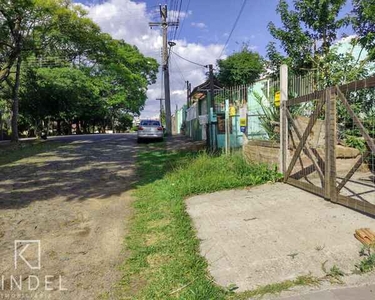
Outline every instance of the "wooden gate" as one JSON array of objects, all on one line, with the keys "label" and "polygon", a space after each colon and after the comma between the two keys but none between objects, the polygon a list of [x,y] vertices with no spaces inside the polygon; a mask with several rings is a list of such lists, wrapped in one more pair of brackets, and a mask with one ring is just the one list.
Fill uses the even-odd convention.
[{"label": "wooden gate", "polygon": [[[283,155],[285,162],[284,182],[320,196],[335,203],[375,216],[375,200],[374,167],[371,163],[366,175],[370,174],[366,182],[358,181],[358,185],[366,185],[371,190],[364,192],[343,193],[343,189],[350,189],[346,186],[352,181],[353,176],[359,168],[363,167],[363,163],[375,154],[375,145],[374,140],[359,117],[355,113],[348,100],[349,95],[359,96],[360,91],[368,91],[375,86],[375,77],[366,79],[339,86],[332,87],[303,96],[282,102],[281,113],[285,126],[288,130],[287,155]],[[337,170],[337,154],[338,146],[339,133],[337,121],[337,113],[339,107],[341,114],[345,113],[353,124],[356,131],[360,133],[365,143],[366,149],[350,161],[351,163],[344,173]],[[371,99],[373,107],[375,99]],[[362,196],[366,194],[367,200]],[[346,165],[348,161],[343,161]],[[374,135],[375,131],[370,133]],[[375,107],[371,108],[375,111]],[[341,168],[341,161],[339,167]]]}]

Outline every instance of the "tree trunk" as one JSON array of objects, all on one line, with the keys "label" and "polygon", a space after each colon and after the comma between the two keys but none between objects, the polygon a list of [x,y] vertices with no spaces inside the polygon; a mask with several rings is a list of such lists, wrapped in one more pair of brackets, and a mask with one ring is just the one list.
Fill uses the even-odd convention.
[{"label": "tree trunk", "polygon": [[0,139],[2,142],[3,138],[3,119],[2,112],[0,109]]},{"label": "tree trunk", "polygon": [[81,134],[82,133],[81,130],[80,125],[80,121],[77,120],[76,123],[76,134]]},{"label": "tree trunk", "polygon": [[59,118],[57,121],[57,135],[60,136],[61,134],[61,121]]},{"label": "tree trunk", "polygon": [[16,72],[16,76],[15,81],[12,92],[12,115],[11,126],[12,130],[11,141],[13,142],[17,142],[19,141],[18,128],[18,124],[19,104],[19,95],[21,66],[22,60],[21,56],[19,56],[17,60]]}]

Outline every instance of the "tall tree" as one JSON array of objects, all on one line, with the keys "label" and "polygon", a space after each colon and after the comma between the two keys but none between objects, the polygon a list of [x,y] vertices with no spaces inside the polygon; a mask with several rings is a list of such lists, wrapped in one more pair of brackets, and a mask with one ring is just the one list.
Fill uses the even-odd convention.
[{"label": "tall tree", "polygon": [[375,2],[372,0],[353,0],[353,7],[354,5],[353,13],[354,15],[352,19],[353,26],[357,35],[362,46],[368,50],[370,59],[375,60]]},{"label": "tall tree", "polygon": [[[307,70],[320,68],[323,72],[327,72],[326,65],[322,64],[324,57],[329,53],[330,47],[337,38],[338,30],[348,23],[348,18],[340,18],[339,15],[347,0],[323,0],[319,1],[313,0],[294,0],[294,10],[289,10],[289,4],[284,0],[280,0],[276,10],[281,18],[282,24],[282,28],[277,28],[273,21],[269,23],[268,27],[271,34],[275,39],[279,40],[283,49],[289,57],[290,66],[296,71],[302,73]],[[275,48],[269,47],[269,58],[275,57]]]},{"label": "tall tree", "polygon": [[259,54],[250,50],[248,46],[244,45],[241,51],[233,54],[229,56],[225,59],[219,60],[217,62],[219,70],[217,77],[220,82],[226,86],[240,85],[244,84],[248,84],[253,82],[258,79],[260,75],[264,69],[263,60]]}]

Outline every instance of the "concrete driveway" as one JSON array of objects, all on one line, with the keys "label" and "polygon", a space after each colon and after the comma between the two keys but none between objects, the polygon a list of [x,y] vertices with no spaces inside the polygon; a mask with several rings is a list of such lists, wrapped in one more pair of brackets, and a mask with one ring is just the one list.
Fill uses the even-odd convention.
[{"label": "concrete driveway", "polygon": [[[186,201],[188,212],[192,218],[201,243],[200,252],[209,261],[209,269],[218,284],[225,287],[234,284],[239,287],[238,291],[252,290],[258,287],[293,279],[301,275],[311,274],[318,277],[324,276],[322,265],[328,270],[335,265],[347,274],[352,273],[360,259],[359,252],[362,246],[353,236],[356,229],[367,227],[375,229],[375,219],[330,202],[286,184],[279,183],[264,185],[248,189],[227,191],[192,197]],[[371,274],[365,276],[349,275],[342,278],[346,285],[353,286],[375,282],[375,276]],[[309,291],[311,287],[299,289],[297,294]],[[332,287],[329,283],[325,283],[317,289]]]}]

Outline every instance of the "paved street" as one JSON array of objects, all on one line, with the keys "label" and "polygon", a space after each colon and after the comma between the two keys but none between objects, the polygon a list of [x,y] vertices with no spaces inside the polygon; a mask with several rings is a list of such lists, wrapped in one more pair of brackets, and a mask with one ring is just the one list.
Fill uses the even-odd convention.
[{"label": "paved street", "polygon": [[[0,265],[1,275],[5,276],[5,290],[0,292],[0,297],[9,295],[10,275],[22,275],[24,278],[30,274],[43,278],[47,275],[53,275],[52,283],[55,291],[47,292],[48,299],[93,299],[106,292],[112,292],[112,288],[121,278],[119,267],[126,257],[126,253],[122,252],[124,239],[128,227],[127,222],[131,214],[131,185],[135,180],[135,158],[139,148],[136,142],[136,136],[131,134],[117,134],[113,135],[88,135],[50,138],[50,143],[57,141],[63,144],[55,149],[0,166]],[[14,240],[41,240],[41,270],[31,272],[24,263],[15,271],[13,263]],[[59,276],[62,277],[62,286],[66,291],[59,291]]]}]

